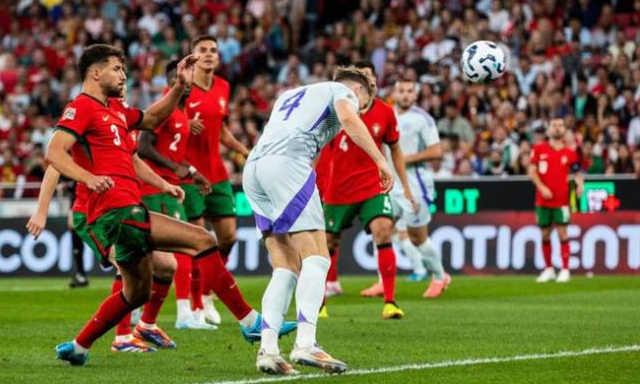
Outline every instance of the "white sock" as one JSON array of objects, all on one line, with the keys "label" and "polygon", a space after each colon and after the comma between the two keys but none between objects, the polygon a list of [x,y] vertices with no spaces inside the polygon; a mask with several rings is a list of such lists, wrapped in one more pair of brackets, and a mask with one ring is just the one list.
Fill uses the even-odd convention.
[{"label": "white sock", "polygon": [[421,253],[419,249],[411,242],[409,238],[404,238],[406,239],[400,241],[400,247],[405,256],[409,258],[412,264],[413,268],[413,273],[419,275],[426,275],[426,269],[423,263],[423,258]]},{"label": "white sock", "polygon": [[177,301],[176,299],[177,309],[177,319],[180,321],[186,321],[192,318],[193,314],[191,310],[191,306],[190,301],[189,299],[178,299]]},{"label": "white sock", "polygon": [[118,342],[127,342],[132,341],[134,337],[133,336],[132,334],[129,334],[125,335],[118,335],[115,337],[115,341]]},{"label": "white sock", "polygon": [[418,248],[424,259],[426,265],[429,272],[433,274],[434,278],[439,281],[444,279],[444,270],[441,258],[434,246],[429,238],[427,238],[424,243],[418,246]]},{"label": "white sock", "polygon": [[304,348],[312,347],[316,342],[316,327],[319,311],[323,300],[327,273],[330,266],[330,259],[319,255],[314,255],[303,259],[297,288],[295,293],[296,297],[298,328],[296,340],[295,344],[299,347]]},{"label": "white sock", "polygon": [[296,285],[297,277],[293,271],[282,268],[275,268],[272,274],[272,277],[264,293],[262,300],[262,316],[261,347],[269,354],[279,354],[278,339],[278,335]]},{"label": "white sock", "polygon": [[247,328],[252,327],[255,323],[257,319],[259,313],[255,310],[253,310],[243,318],[239,320],[239,323],[243,326]]},{"label": "white sock", "polygon": [[77,343],[75,339],[73,341],[74,351],[75,353],[80,354],[86,354],[88,351],[88,349],[83,347]]},{"label": "white sock", "polygon": [[157,325],[155,324],[148,324],[144,322],[141,320],[139,320],[138,325],[139,325],[143,328],[148,330],[152,330],[157,329]]}]

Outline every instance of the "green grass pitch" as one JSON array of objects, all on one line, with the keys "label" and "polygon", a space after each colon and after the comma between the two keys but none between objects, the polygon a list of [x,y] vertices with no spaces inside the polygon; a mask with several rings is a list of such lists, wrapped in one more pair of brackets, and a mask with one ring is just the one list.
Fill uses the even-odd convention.
[{"label": "green grass pitch", "polygon": [[[503,277],[454,277],[452,285],[441,298],[431,301],[421,299],[425,283],[409,283],[399,279],[397,301],[408,315],[401,321],[383,321],[380,317],[381,299],[361,299],[357,293],[372,282],[372,277],[342,277],[345,296],[329,300],[330,318],[319,323],[319,342],[333,355],[346,361],[354,371],[449,361],[459,365],[393,372],[312,378],[313,383],[604,383],[638,383],[640,363],[640,280],[636,277],[575,277],[570,284],[535,284],[533,276]],[[0,281],[0,383],[12,384],[23,383],[109,383],[197,384],[236,380],[246,382],[267,377],[255,371],[255,357],[258,346],[246,343],[239,334],[237,325],[226,309],[218,305],[223,315],[223,324],[218,331],[180,331],[173,329],[175,302],[171,293],[158,322],[178,344],[178,350],[162,350],[154,354],[113,354],[108,349],[114,333],[109,333],[93,346],[87,366],[73,368],[54,359],[55,344],[72,339],[109,291],[110,279],[93,279],[89,289],[71,290],[66,288],[67,279],[25,279],[5,278]],[[537,359],[512,360],[516,356],[634,345],[630,351]],[[250,303],[258,307],[267,278],[238,278]],[[506,358],[510,361],[466,365],[462,359]],[[281,341],[282,350],[288,354],[293,342],[293,336]],[[302,373],[316,373],[314,369],[302,368]]]}]

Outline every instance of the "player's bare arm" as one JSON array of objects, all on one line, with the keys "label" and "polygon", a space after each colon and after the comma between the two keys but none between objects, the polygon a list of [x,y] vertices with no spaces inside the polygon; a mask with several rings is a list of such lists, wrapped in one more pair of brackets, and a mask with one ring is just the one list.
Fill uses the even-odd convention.
[{"label": "player's bare arm", "polygon": [[49,166],[46,170],[41,185],[36,209],[30,218],[26,226],[27,230],[37,239],[40,235],[46,226],[48,210],[57,185],[58,185],[60,174],[53,166]]},{"label": "player's bare arm", "polygon": [[549,199],[553,197],[553,193],[551,191],[541,180],[538,174],[537,165],[533,164],[530,164],[528,170],[529,176],[534,184],[541,194],[545,199]]},{"label": "player's bare arm", "polygon": [[405,159],[406,164],[410,164],[419,163],[427,161],[441,159],[443,156],[443,152],[440,143],[438,143],[427,147],[427,148],[422,151],[406,156]]},{"label": "player's bare arm", "polygon": [[198,56],[191,54],[182,59],[178,65],[177,70],[177,81],[167,94],[148,108],[145,112],[142,120],[137,128],[143,130],[152,130],[169,117],[173,110],[177,107],[181,97],[188,85],[192,83],[193,77],[194,65],[198,60]]},{"label": "player's bare arm", "polygon": [[76,138],[72,135],[66,132],[58,130],[53,135],[49,143],[45,157],[46,161],[50,164],[60,173],[73,180],[86,184],[89,189],[100,194],[104,193],[109,189],[114,186],[113,180],[108,176],[93,174],[76,163],[68,152],[76,142]]},{"label": "player's bare arm", "polygon": [[407,199],[411,202],[415,211],[417,211],[419,207],[416,203],[409,186],[406,171],[405,157],[400,145],[397,141],[389,146],[392,160],[394,167],[402,185],[404,194]]},{"label": "player's bare arm", "polygon": [[575,193],[576,191],[576,195],[579,199],[582,195],[584,190],[584,179],[582,173],[578,171],[576,171],[573,176],[576,184],[576,188]]},{"label": "player's bare arm", "polygon": [[347,135],[352,139],[354,143],[364,150],[372,159],[378,167],[380,171],[381,182],[384,192],[389,191],[393,185],[393,176],[385,158],[377,147],[373,139],[369,133],[365,125],[352,108],[347,100],[339,99],[334,104],[338,118]]},{"label": "player's bare arm", "polygon": [[182,165],[188,168],[191,174],[194,181],[199,187],[200,193],[204,195],[208,195],[211,191],[211,184],[204,175],[203,175],[193,166],[184,161]]},{"label": "player's bare arm", "polygon": [[161,191],[177,198],[182,202],[184,198],[184,191],[178,186],[169,183],[157,174],[136,154],[133,155],[133,163],[136,174],[140,179],[140,180],[161,190]]},{"label": "player's bare arm", "polygon": [[235,151],[241,154],[246,157],[250,153],[246,146],[236,139],[230,131],[226,125],[222,127],[220,139],[221,143],[230,149]]}]

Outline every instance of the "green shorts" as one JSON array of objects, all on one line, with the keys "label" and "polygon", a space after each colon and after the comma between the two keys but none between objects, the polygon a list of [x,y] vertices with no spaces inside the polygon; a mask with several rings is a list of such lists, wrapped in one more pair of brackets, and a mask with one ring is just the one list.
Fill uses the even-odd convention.
[{"label": "green shorts", "polygon": [[181,186],[185,193],[185,199],[183,203],[185,213],[189,220],[194,220],[204,216],[205,214],[209,217],[223,217],[236,216],[236,211],[234,197],[232,187],[229,181],[223,181],[212,185],[210,194],[205,196],[200,193],[197,184],[182,184]]},{"label": "green shorts", "polygon": [[564,206],[556,208],[542,207],[535,207],[536,218],[538,226],[543,227],[541,228],[549,227],[553,224],[563,225],[567,225],[570,220],[570,211],[569,206]]},{"label": "green shorts", "polygon": [[183,207],[179,202],[177,198],[165,193],[157,193],[159,194],[148,195],[142,197],[143,202],[150,211],[160,213],[182,221],[188,220]]},{"label": "green shorts", "polygon": [[97,257],[103,257],[97,246],[90,235],[88,230],[87,219],[86,215],[83,213],[73,211],[72,214],[73,229],[77,235],[81,238],[83,242],[89,246]]},{"label": "green shorts", "polygon": [[146,207],[142,205],[133,205],[125,207],[113,209],[105,213],[89,225],[88,232],[95,243],[98,250],[103,257],[107,257],[110,246],[115,246],[115,260],[119,263],[126,262],[146,256],[152,249],[150,237],[150,221],[149,214]]},{"label": "green shorts", "polygon": [[369,227],[369,223],[374,219],[378,217],[387,217],[393,220],[393,211],[390,197],[386,194],[380,194],[362,202],[357,203],[336,205],[326,204],[323,207],[327,232],[335,233],[339,233],[343,230],[350,227],[357,214],[367,233],[370,233]]}]

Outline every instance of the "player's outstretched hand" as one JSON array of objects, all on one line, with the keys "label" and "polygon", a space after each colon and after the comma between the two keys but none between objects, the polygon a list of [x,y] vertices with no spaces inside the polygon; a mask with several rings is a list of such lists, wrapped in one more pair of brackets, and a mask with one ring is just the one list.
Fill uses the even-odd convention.
[{"label": "player's outstretched hand", "polygon": [[178,64],[177,69],[178,82],[184,85],[188,85],[192,83],[194,70],[194,64],[199,60],[199,56],[191,54],[182,59]]},{"label": "player's outstretched hand", "polygon": [[109,176],[95,175],[88,180],[86,184],[89,189],[101,195],[114,186],[114,182]]},{"label": "player's outstretched hand", "polygon": [[391,171],[386,161],[379,165],[379,169],[381,184],[383,191],[381,192],[385,193],[390,191],[393,186],[393,176]]},{"label": "player's outstretched hand", "polygon": [[168,194],[177,198],[179,203],[182,204],[182,201],[183,203],[185,197],[185,193],[183,189],[179,186],[168,183],[165,183],[165,185],[163,189],[163,192]]},{"label": "player's outstretched hand", "polygon": [[47,217],[46,213],[35,212],[30,218],[26,226],[27,230],[31,234],[37,239],[40,235],[44,229],[46,225]]},{"label": "player's outstretched hand", "polygon": [[543,198],[546,199],[551,199],[553,196],[553,194],[549,188],[545,186],[541,186],[540,188],[540,192]]},{"label": "player's outstretched hand", "polygon": [[204,127],[202,120],[198,119],[191,119],[193,120],[189,120],[190,133],[192,134],[199,135],[202,131]]},{"label": "player's outstretched hand", "polygon": [[211,192],[211,184],[201,173],[197,172],[196,173],[193,177],[195,183],[199,186],[199,190],[201,194],[206,196],[207,195]]}]

